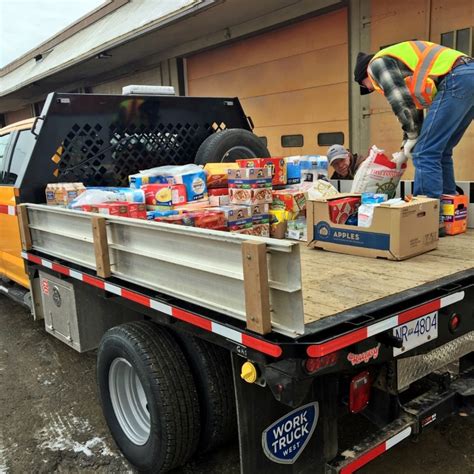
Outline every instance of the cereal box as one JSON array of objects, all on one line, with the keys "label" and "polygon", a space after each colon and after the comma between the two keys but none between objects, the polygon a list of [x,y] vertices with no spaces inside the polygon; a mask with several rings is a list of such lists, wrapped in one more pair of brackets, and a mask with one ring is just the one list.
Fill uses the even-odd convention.
[{"label": "cereal box", "polygon": [[272,186],[281,186],[287,184],[287,169],[285,159],[281,157],[278,158],[261,158],[247,159],[237,160],[238,165],[242,168],[260,168],[267,167],[271,169],[272,175]]},{"label": "cereal box", "polygon": [[263,204],[272,202],[272,188],[255,188],[247,189],[229,188],[230,200],[232,204],[241,205]]}]

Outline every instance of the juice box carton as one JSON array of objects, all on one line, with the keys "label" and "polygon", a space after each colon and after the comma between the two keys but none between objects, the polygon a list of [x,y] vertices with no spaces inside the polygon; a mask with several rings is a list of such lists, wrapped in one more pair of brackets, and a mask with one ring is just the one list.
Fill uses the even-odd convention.
[{"label": "juice box carton", "polygon": [[442,195],[441,202],[441,206],[445,228],[448,235],[454,235],[466,232],[467,228],[468,207],[469,205],[468,196],[464,195]]}]

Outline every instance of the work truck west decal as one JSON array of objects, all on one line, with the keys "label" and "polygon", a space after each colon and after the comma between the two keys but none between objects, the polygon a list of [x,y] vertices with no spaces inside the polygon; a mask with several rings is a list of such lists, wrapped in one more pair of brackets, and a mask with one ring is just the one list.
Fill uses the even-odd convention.
[{"label": "work truck west decal", "polygon": [[319,414],[319,406],[318,402],[313,402],[297,409],[287,414],[268,427],[262,434],[262,443],[264,452],[269,459],[277,463],[286,464],[293,464],[298,458],[311,438],[317,423]]}]

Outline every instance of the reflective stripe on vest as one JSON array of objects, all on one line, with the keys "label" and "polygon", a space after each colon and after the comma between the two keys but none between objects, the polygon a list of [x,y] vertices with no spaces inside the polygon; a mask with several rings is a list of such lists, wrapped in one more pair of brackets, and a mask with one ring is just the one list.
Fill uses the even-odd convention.
[{"label": "reflective stripe on vest", "polygon": [[[396,58],[405,64],[409,69],[413,71],[413,76],[405,78],[405,81],[417,108],[422,109],[430,106],[434,97],[437,92],[435,84],[430,76],[438,77],[447,73],[458,58],[465,55],[464,53],[426,41],[407,41],[383,49],[376,54],[371,61],[372,62],[380,57],[389,56]],[[379,92],[384,93],[373,77],[369,73],[369,77],[375,89]]]}]

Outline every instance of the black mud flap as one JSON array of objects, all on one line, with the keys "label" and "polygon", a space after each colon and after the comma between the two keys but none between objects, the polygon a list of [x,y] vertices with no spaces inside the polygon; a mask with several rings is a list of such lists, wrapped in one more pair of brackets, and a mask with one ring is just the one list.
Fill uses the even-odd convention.
[{"label": "black mud flap", "polygon": [[276,401],[269,387],[264,387],[243,381],[240,376],[241,365],[246,361],[233,353],[233,365],[238,417],[241,473],[253,473],[292,474],[309,473],[316,474],[325,472],[325,463],[337,453],[336,397],[330,392],[337,389],[337,383],[314,383],[305,400],[295,409]]}]

